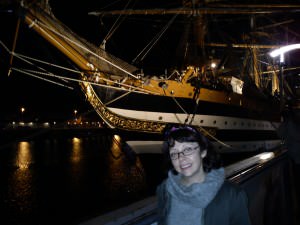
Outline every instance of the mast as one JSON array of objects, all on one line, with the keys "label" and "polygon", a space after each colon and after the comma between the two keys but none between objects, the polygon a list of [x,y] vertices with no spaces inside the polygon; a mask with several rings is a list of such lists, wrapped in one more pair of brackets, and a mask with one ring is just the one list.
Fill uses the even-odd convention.
[{"label": "mast", "polygon": [[[251,49],[252,57],[252,74],[255,85],[259,88],[261,87],[261,82],[260,71],[258,67],[258,50],[257,48],[253,48]],[[256,20],[254,14],[250,19],[250,26],[252,31],[255,31],[256,29]],[[252,42],[254,42],[256,41],[252,39]]]}]

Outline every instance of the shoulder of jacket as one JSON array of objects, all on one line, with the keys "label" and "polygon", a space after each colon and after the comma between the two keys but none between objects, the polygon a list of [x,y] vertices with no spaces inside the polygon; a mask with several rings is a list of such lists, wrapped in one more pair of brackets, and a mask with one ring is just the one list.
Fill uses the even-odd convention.
[{"label": "shoulder of jacket", "polygon": [[209,205],[209,208],[213,208],[217,206],[219,207],[221,206],[225,209],[229,209],[231,204],[234,204],[235,201],[239,199],[244,198],[245,194],[243,193],[243,189],[236,184],[229,181],[225,180],[223,184],[218,192],[215,197]]},{"label": "shoulder of jacket", "polygon": [[157,186],[156,190],[156,194],[159,196],[157,197],[163,197],[165,195],[166,187],[166,180],[164,180]]},{"label": "shoulder of jacket", "polygon": [[245,192],[244,191],[241,187],[234,183],[227,180],[225,180],[220,190],[220,194],[233,195],[235,195],[241,192]]},{"label": "shoulder of jacket", "polygon": [[164,180],[157,186],[157,190],[161,190],[161,189],[165,188],[166,184],[166,180]]}]

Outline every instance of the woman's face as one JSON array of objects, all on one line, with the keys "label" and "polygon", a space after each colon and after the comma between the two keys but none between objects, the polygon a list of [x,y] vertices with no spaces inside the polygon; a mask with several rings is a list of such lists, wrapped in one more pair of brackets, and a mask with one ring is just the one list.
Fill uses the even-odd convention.
[{"label": "woman's face", "polygon": [[183,176],[184,179],[188,179],[191,182],[202,182],[204,178],[205,174],[203,168],[202,160],[206,155],[207,151],[205,150],[200,151],[200,148],[197,142],[183,142],[183,143],[175,141],[175,142],[174,146],[170,148],[170,155],[173,166],[176,171]]}]

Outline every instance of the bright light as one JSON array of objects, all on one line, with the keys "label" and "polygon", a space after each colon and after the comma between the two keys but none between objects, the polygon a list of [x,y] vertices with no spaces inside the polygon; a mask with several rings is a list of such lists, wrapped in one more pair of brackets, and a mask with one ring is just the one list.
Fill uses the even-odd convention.
[{"label": "bright light", "polygon": [[293,45],[289,45],[282,47],[278,48],[280,49],[273,50],[273,51],[269,53],[271,57],[276,57],[287,52],[295,49],[299,49],[300,48],[300,44],[291,44]]},{"label": "bright light", "polygon": [[285,53],[295,49],[300,49],[300,44],[291,44],[293,45],[289,45],[281,47],[278,49],[276,49],[269,53],[270,56],[274,58],[275,57],[280,56],[280,62],[283,62],[284,61],[284,57],[283,56]]},{"label": "bright light", "polygon": [[[74,113],[74,117],[76,118],[74,118],[77,122],[77,114],[78,112],[75,108]],[[76,122],[73,123],[76,124]]]},{"label": "bright light", "polygon": [[44,122],[43,125],[45,127],[49,127],[50,123],[49,125],[49,122]]},{"label": "bright light", "polygon": [[265,152],[267,153],[263,153],[258,157],[262,160],[267,160],[273,158],[275,156],[273,152]]},{"label": "bright light", "polygon": [[122,138],[118,135],[114,135],[114,139],[118,141],[122,140],[120,139]]}]

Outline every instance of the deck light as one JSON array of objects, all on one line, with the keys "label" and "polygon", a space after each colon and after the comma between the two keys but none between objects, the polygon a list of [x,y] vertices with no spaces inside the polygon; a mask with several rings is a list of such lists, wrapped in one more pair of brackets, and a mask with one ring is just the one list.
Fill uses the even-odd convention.
[{"label": "deck light", "polygon": [[285,53],[295,49],[300,49],[300,44],[294,44],[290,45],[284,46],[274,50],[268,54],[270,55],[270,56],[274,58],[275,57],[280,56],[280,62],[283,63],[284,61],[284,55]]},{"label": "deck light", "polygon": [[25,116],[23,115],[25,111],[25,108],[23,107],[20,108],[21,114],[21,119],[22,123],[24,119],[23,117]]},{"label": "deck light", "polygon": [[268,54],[274,58],[278,56],[280,56],[280,102],[281,100],[280,106],[281,110],[283,109],[284,105],[284,94],[285,96],[284,89],[284,84],[283,86],[284,78],[283,74],[284,60],[284,54],[287,52],[292,51],[290,50],[300,49],[300,44],[294,44],[290,45],[287,45],[274,50]]}]

